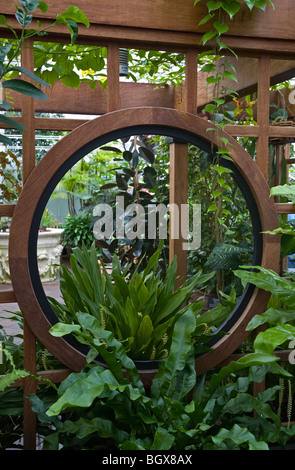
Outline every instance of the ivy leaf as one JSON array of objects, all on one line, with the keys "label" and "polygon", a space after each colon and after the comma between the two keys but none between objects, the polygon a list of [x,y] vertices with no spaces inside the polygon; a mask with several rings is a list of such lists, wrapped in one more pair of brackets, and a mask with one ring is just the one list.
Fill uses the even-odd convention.
[{"label": "ivy leaf", "polygon": [[222,2],[222,7],[229,15],[231,19],[232,19],[234,15],[238,12],[241,6],[241,4],[236,0],[226,0]]},{"label": "ivy leaf", "polygon": [[221,1],[216,2],[215,0],[210,0],[208,1],[207,2],[207,6],[209,13],[212,11],[220,9],[222,6],[223,2]]},{"label": "ivy leaf", "polygon": [[46,13],[48,10],[48,6],[45,2],[41,1],[40,0],[38,7],[43,13]]},{"label": "ivy leaf", "polygon": [[87,17],[78,7],[71,5],[69,7],[64,13],[57,15],[57,22],[66,24],[67,21],[74,21],[74,22],[83,24],[87,27],[89,27],[90,23]]},{"label": "ivy leaf", "polygon": [[210,13],[207,15],[203,18],[202,18],[198,24],[198,26],[202,25],[206,23],[215,16],[213,12],[212,14]]},{"label": "ivy leaf", "polygon": [[220,35],[227,32],[228,30],[228,25],[224,23],[214,22],[213,25],[218,32],[219,34]]},{"label": "ivy leaf", "polygon": [[70,5],[66,12],[61,14],[57,15],[56,24],[65,24],[68,28],[70,32],[71,38],[71,46],[75,43],[78,33],[78,27],[77,23],[81,23],[88,27],[89,27],[90,23],[88,19],[84,13],[76,6]]},{"label": "ivy leaf", "polygon": [[217,35],[217,32],[215,31],[210,31],[206,33],[202,36],[202,40],[201,38],[203,44],[206,44],[207,41],[211,39]]},{"label": "ivy leaf", "polygon": [[26,11],[33,12],[36,10],[39,5],[39,0],[20,0],[20,3]]}]

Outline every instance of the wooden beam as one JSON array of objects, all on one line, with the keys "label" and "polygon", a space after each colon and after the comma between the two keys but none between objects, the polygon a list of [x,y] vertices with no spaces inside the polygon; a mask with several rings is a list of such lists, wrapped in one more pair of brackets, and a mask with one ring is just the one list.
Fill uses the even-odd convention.
[{"label": "wooden beam", "polygon": [[295,204],[291,203],[276,203],[276,206],[278,214],[294,214],[295,212]]},{"label": "wooden beam", "polygon": [[[75,5],[83,10],[92,25],[108,25],[113,27],[118,26],[164,31],[191,33],[198,32],[203,33],[208,31],[208,24],[197,26],[200,20],[208,13],[205,5],[200,2],[194,7],[193,2],[179,2],[179,0],[170,0],[168,5],[157,0],[145,0],[138,8],[138,0],[127,0],[120,2],[113,0],[106,2],[102,0],[76,0]],[[229,30],[224,36],[225,44],[227,38],[234,37],[277,39],[294,41],[294,30],[293,19],[295,15],[295,6],[293,0],[273,0],[274,10],[268,4],[265,12],[258,9],[249,10],[246,5],[242,6],[239,12],[229,24]],[[57,0],[50,0],[49,11],[45,14],[38,10],[34,11],[34,17],[42,19],[42,23],[47,19],[55,20],[56,15],[67,9],[71,4],[71,0],[63,0],[62,4]],[[14,3],[0,0],[0,10],[2,14],[14,16],[15,12]]]},{"label": "wooden beam", "polygon": [[[35,100],[35,113],[42,113],[78,114],[87,115],[101,115],[107,113],[107,91],[98,85],[95,90],[91,90],[87,84],[82,83],[78,89],[74,89],[64,86],[60,80],[49,89],[45,87],[41,87],[42,91],[47,95],[48,100]],[[140,83],[120,82],[119,87],[121,109],[132,107],[153,106],[157,106],[173,108],[174,104],[174,87],[166,85],[157,85],[145,83]],[[18,112],[21,108],[20,94],[11,92],[10,94],[13,100],[13,109]],[[67,99],[64,99],[65,95]]]},{"label": "wooden beam", "polygon": [[12,217],[14,212],[15,206],[15,204],[0,204],[0,217]]},{"label": "wooden beam", "polygon": [[17,302],[17,300],[13,290],[9,289],[1,291],[0,292],[0,303],[12,303]]}]

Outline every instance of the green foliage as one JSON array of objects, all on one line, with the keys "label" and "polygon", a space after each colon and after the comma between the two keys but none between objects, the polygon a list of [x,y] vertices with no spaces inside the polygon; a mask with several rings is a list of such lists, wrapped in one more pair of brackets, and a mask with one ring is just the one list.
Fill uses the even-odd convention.
[{"label": "green foliage", "polygon": [[128,269],[122,272],[118,257],[113,255],[112,270],[110,275],[102,264],[104,272],[102,274],[94,244],[89,251],[84,245],[81,249],[74,249],[70,259],[71,263],[71,271],[64,266],[60,275],[60,286],[63,303],[49,297],[50,304],[61,322],[67,322],[66,326],[58,324],[52,328],[52,334],[56,334],[73,327],[75,332],[79,312],[84,312],[90,314],[98,321],[101,328],[111,331],[116,339],[122,342],[129,355],[135,360],[159,359],[168,353],[173,329],[178,317],[188,310],[192,311],[196,316],[196,328],[193,339],[196,346],[213,338],[215,329],[224,321],[227,310],[219,309],[200,316],[204,302],[198,301],[187,303],[197,288],[203,287],[213,274],[204,274],[200,271],[181,286],[176,288],[178,280],[176,276],[176,257],[170,265],[164,278],[158,268],[159,260],[163,243],[150,259],[145,269],[140,273],[138,268],[133,274],[128,276]]},{"label": "green foliage", "polygon": [[[72,44],[76,40],[78,32],[78,23],[82,23],[89,27],[89,22],[81,10],[76,7],[70,6],[66,12],[58,15],[56,21],[49,26],[45,28],[37,30],[27,29],[33,19],[32,13],[39,7],[42,11],[47,11],[47,4],[38,0],[24,1],[26,0],[20,0],[20,6],[16,5],[16,11],[15,16],[22,29],[19,36],[13,28],[7,24],[6,19],[4,15],[0,15],[0,23],[8,28],[13,35],[14,39],[8,42],[3,40],[1,45],[0,60],[0,80],[4,79],[1,84],[4,90],[11,90],[19,93],[24,94],[36,99],[47,99],[47,96],[37,87],[21,78],[13,78],[21,73],[32,79],[38,84],[49,87],[48,83],[32,72],[22,67],[15,65],[15,62],[19,56],[23,42],[29,38],[36,35],[43,36],[47,30],[57,24],[62,23],[66,24],[70,32]],[[0,121],[8,125],[21,131],[27,129],[22,124],[11,118],[1,114]],[[4,145],[13,143],[7,137],[0,135],[0,140]],[[5,111],[9,111],[10,107],[10,103],[1,101],[0,105]]]},{"label": "green foliage", "polygon": [[[266,450],[270,443],[279,443],[283,448],[295,431],[294,425],[288,429],[284,427],[271,405],[280,387],[273,387],[255,397],[251,393],[251,383],[263,381],[268,373],[289,377],[288,373],[277,364],[278,359],[272,352],[279,339],[273,337],[273,347],[263,348],[263,336],[267,332],[260,332],[262,341],[257,341],[257,351],[231,363],[209,377],[196,377],[194,351],[192,337],[196,327],[196,319],[193,311],[188,308],[175,324],[169,356],[159,362],[159,369],[153,379],[151,389],[146,392],[134,363],[126,354],[124,347],[115,339],[113,334],[101,328],[98,320],[86,313],[77,314],[79,324],[71,328],[77,339],[84,344],[88,344],[95,351],[89,357],[89,363],[80,373],[72,373],[59,387],[57,400],[48,409],[38,397],[31,397],[33,410],[37,412],[41,422],[47,422],[49,431],[44,440],[44,450],[58,449],[60,444],[64,450],[82,449],[93,449],[98,442],[111,443],[117,450]],[[107,364],[107,369],[95,363],[90,363],[95,355],[100,355]],[[61,328],[60,335],[69,333]]]},{"label": "green foliage", "polygon": [[85,212],[81,212],[74,216],[68,215],[65,220],[65,222],[61,225],[64,230],[62,237],[62,243],[65,247],[74,248],[72,247],[82,246],[82,244],[89,246],[93,243],[94,239],[93,233],[91,227],[92,217],[90,213]]}]

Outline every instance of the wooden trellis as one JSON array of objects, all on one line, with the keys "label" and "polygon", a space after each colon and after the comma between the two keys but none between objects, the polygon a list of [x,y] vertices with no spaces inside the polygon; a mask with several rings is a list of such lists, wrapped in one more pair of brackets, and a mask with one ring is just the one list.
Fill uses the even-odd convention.
[{"label": "wooden trellis", "polygon": [[[59,83],[48,92],[49,101],[40,103],[26,96],[14,96],[14,108],[22,112],[21,120],[29,130],[23,132],[23,183],[29,185],[28,180],[35,170],[35,129],[72,131],[87,121],[79,119],[36,118],[35,112],[60,112],[78,114],[95,114],[105,116],[110,113],[128,108],[137,108],[155,107],[171,110],[172,120],[177,113],[196,116],[204,104],[211,101],[213,90],[206,86],[204,75],[197,71],[198,54],[204,50],[200,42],[203,31],[196,31],[196,25],[204,13],[204,8],[192,8],[193,1],[180,2],[176,0],[167,1],[167,7],[159,6],[157,0],[144,0],[139,9],[137,0],[126,0],[119,9],[116,0],[105,2],[99,0],[80,0],[76,3],[90,19],[91,28],[81,28],[78,41],[86,46],[99,43],[107,48],[107,87],[105,97],[98,88],[95,92],[83,86],[75,91],[66,89]],[[249,179],[262,181],[263,188],[268,179],[269,163],[269,139],[278,139],[280,152],[288,148],[288,144],[295,141],[295,126],[273,126],[269,124],[270,85],[295,76],[295,46],[293,22],[295,7],[293,0],[274,0],[275,10],[251,13],[242,9],[223,40],[239,54],[237,91],[243,92],[258,91],[257,126],[227,125],[224,130],[230,138],[244,136],[257,138],[257,152],[256,156],[257,174],[250,175],[245,173]],[[157,89],[153,86],[120,82],[119,71],[119,51],[121,47],[181,52],[186,55],[186,70],[184,84],[176,90],[168,86]],[[170,201],[179,204],[187,202],[187,144],[173,143],[170,150]],[[24,367],[32,373],[59,383],[71,372],[71,368],[55,371],[36,371],[36,333],[29,325],[24,311]],[[15,276],[15,262],[22,266],[22,255],[12,238],[10,255],[11,261],[13,289],[0,293],[0,303],[17,302],[23,305],[30,301],[23,289],[24,279]],[[283,204],[266,201],[266,193],[262,190],[255,194],[266,227],[274,229],[278,213],[295,213],[295,204]],[[36,449],[36,419],[28,400],[24,399],[24,449]],[[277,238],[264,235],[267,257],[263,262],[274,269],[279,269],[279,246]],[[233,344],[224,342],[219,363],[214,352],[208,356],[208,362],[202,367],[209,369],[214,365],[223,365],[233,359]],[[179,275],[186,275],[187,261],[182,249],[182,239],[170,241],[170,257],[177,255]],[[26,213],[19,219],[19,212],[14,205],[0,205],[0,216],[11,216],[14,225],[26,224]],[[21,58],[23,67],[33,71],[33,39],[23,45]],[[66,30],[60,25],[51,30],[45,41],[52,42],[65,42]],[[16,30],[19,26],[14,18],[14,7],[0,0],[1,12],[7,16],[8,21]],[[36,381],[27,378],[14,384],[24,387],[24,396],[36,392]],[[46,17],[40,13],[44,26],[59,12],[60,2],[50,1],[50,10]],[[261,292],[257,305],[257,312],[265,306],[267,296]],[[245,323],[241,320],[241,341],[244,334]],[[263,204],[270,209],[270,213],[263,214]],[[63,10],[72,2],[62,1]],[[282,360],[286,360],[287,352],[280,352]],[[0,34],[8,33],[0,24]],[[287,157],[287,163],[293,163]]]}]

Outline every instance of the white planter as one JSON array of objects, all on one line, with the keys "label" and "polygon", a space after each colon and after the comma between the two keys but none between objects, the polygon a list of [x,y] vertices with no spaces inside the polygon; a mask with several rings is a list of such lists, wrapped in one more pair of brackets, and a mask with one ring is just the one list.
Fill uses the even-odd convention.
[{"label": "white planter", "polygon": [[[61,244],[61,236],[64,230],[62,229],[51,228],[45,231],[39,231],[37,247],[37,256],[40,278],[42,282],[49,282],[55,280],[57,276],[57,271],[60,265],[60,258],[63,248]],[[10,278],[8,250],[9,242],[9,232],[0,232],[0,283],[5,284],[10,284],[11,282]]]}]

